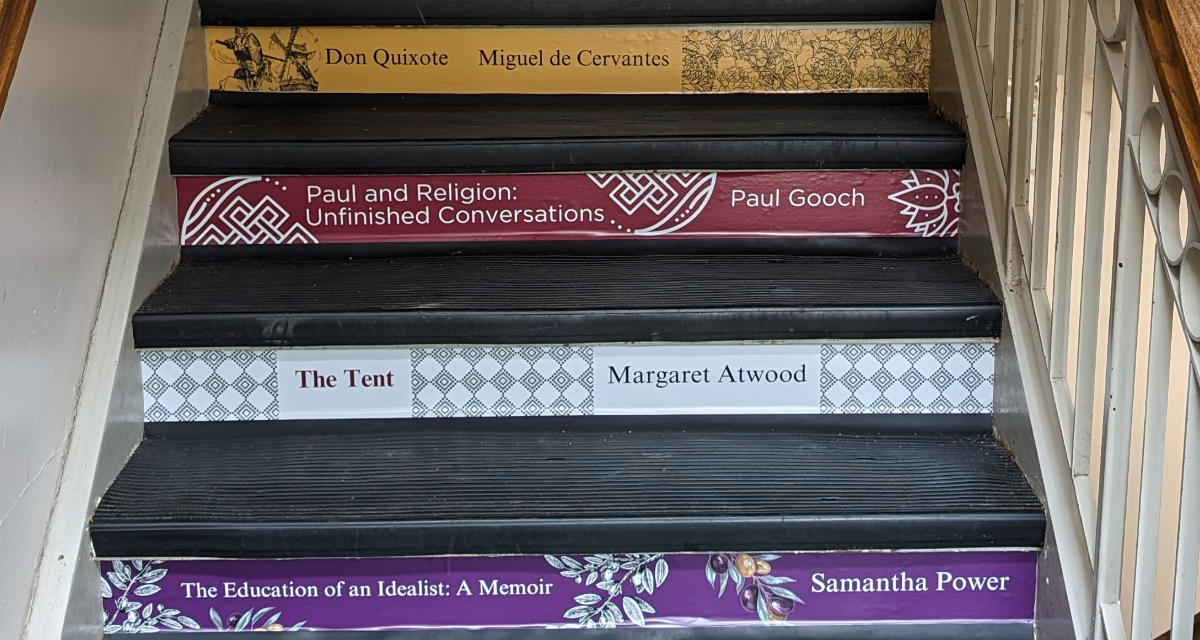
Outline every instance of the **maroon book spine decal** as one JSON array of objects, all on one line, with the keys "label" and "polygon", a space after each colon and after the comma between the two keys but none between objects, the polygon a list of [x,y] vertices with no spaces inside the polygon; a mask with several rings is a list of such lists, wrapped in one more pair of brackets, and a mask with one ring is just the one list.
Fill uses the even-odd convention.
[{"label": "maroon book spine decal", "polygon": [[900,171],[842,171],[546,174],[403,176],[285,176],[178,177],[177,181],[182,245],[193,245],[541,240],[571,240],[629,238],[757,238],[831,236],[868,237],[951,237],[956,235],[961,208],[958,170],[904,170]]}]

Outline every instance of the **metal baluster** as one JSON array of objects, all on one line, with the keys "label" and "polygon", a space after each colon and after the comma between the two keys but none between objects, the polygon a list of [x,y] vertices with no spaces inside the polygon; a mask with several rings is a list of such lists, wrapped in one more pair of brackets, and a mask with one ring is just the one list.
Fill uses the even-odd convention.
[{"label": "metal baluster", "polygon": [[[1071,446],[1072,472],[1078,477],[1085,477],[1090,473],[1095,391],[1095,372],[1098,360],[1097,346],[1099,330],[1101,266],[1103,257],[1103,247],[1113,90],[1110,77],[1106,69],[1107,61],[1099,50],[1102,45],[1097,42],[1092,104],[1091,139],[1089,147],[1088,168],[1080,290],[1077,363],[1078,376],[1075,391],[1073,432],[1074,440]],[[1085,519],[1085,530],[1094,553],[1094,530]]]},{"label": "metal baluster", "polygon": [[1156,564],[1158,550],[1162,487],[1171,364],[1171,348],[1175,307],[1169,280],[1161,258],[1155,255],[1148,355],[1148,369],[1139,504],[1133,591],[1131,640],[1151,640],[1152,634]]},{"label": "metal baluster", "polygon": [[1172,640],[1193,640],[1193,620],[1197,587],[1197,567],[1200,560],[1200,534],[1197,529],[1200,518],[1200,391],[1194,367],[1189,367],[1187,414],[1184,442],[1183,468],[1178,531],[1178,542],[1175,567],[1173,604],[1172,609]]},{"label": "metal baluster", "polygon": [[1038,318],[1044,352],[1049,356],[1051,317],[1055,311],[1046,296],[1047,275],[1050,256],[1050,225],[1055,213],[1051,210],[1054,182],[1052,175],[1057,145],[1053,144],[1058,114],[1058,74],[1060,66],[1060,51],[1065,40],[1062,28],[1063,6],[1057,2],[1047,2],[1044,7],[1040,51],[1040,60],[1035,167],[1037,176],[1034,180],[1031,207],[1033,231],[1031,252],[1030,285],[1035,297],[1035,307],[1040,304],[1043,308]]},{"label": "metal baluster", "polygon": [[1072,318],[1077,317],[1072,308],[1075,275],[1073,268],[1077,197],[1079,185],[1080,135],[1084,87],[1086,48],[1086,26],[1091,12],[1085,0],[1072,0],[1068,8],[1067,41],[1065,59],[1063,117],[1060,152],[1057,240],[1055,255],[1053,301],[1048,356],[1050,373],[1060,425],[1066,444],[1072,445],[1074,412],[1067,379],[1068,352]]},{"label": "metal baluster", "polygon": [[[1131,433],[1140,299],[1141,271],[1146,205],[1128,134],[1140,124],[1141,113],[1150,100],[1152,78],[1131,72],[1126,77],[1120,156],[1120,170],[1117,191],[1117,222],[1109,335],[1102,460],[1096,543],[1094,631],[1092,636],[1098,640],[1104,637],[1104,618],[1120,620],[1120,616],[1103,610],[1118,604],[1120,596],[1129,467],[1129,446]],[[1128,51],[1131,68],[1144,52],[1132,40]]]}]

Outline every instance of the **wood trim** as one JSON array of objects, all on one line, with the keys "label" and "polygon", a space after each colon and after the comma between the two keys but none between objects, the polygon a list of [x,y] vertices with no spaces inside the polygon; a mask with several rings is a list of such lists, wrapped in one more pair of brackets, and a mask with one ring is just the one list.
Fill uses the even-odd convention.
[{"label": "wood trim", "polygon": [[1162,98],[1169,110],[1180,144],[1183,156],[1182,162],[1190,180],[1194,193],[1200,196],[1200,94],[1196,91],[1200,84],[1200,4],[1192,0],[1136,0],[1136,4],[1159,80],[1165,94]]},{"label": "wood trim", "polygon": [[2,114],[17,64],[18,59],[29,25],[36,0],[0,0],[0,114]]}]

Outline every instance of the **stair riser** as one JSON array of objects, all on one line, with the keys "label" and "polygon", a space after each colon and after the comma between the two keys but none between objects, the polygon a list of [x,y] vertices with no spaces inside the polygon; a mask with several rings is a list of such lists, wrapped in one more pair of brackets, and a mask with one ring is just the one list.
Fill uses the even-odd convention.
[{"label": "stair riser", "polygon": [[607,28],[485,28],[293,27],[207,27],[209,83],[211,90],[368,93],[716,93],[753,92],[922,92],[928,89],[930,28],[927,23],[867,23],[854,27],[839,25],[706,26]]},{"label": "stair riser", "polygon": [[655,238],[789,238],[831,236],[876,237],[954,237],[960,210],[958,170],[912,170],[908,171],[850,171],[471,175],[439,176],[241,176],[176,178],[182,245],[187,246],[341,243],[513,241]]},{"label": "stair riser", "polygon": [[[455,629],[536,629],[589,621],[600,627],[678,627],[687,628],[864,623],[1011,623],[1032,621],[1036,575],[1036,550],[745,554],[638,554],[618,556],[524,556],[271,560],[187,560],[104,562],[106,621],[115,626],[125,622],[127,614],[117,612],[117,600],[127,593],[127,601],[181,612],[168,618],[182,626],[190,622],[205,630],[236,629],[247,611],[246,630],[274,625],[315,630]],[[610,601],[610,590],[598,588],[607,579],[621,588]],[[175,624],[146,623],[168,632]],[[720,564],[728,567],[723,575],[713,569]],[[123,629],[112,625],[105,631],[115,634]],[[740,559],[747,578],[736,571]]]},{"label": "stair riser", "polygon": [[565,345],[342,349],[268,349],[146,350],[141,352],[146,421],[150,422],[398,417],[686,414],[936,413],[978,414],[992,411],[994,342],[847,343]]}]

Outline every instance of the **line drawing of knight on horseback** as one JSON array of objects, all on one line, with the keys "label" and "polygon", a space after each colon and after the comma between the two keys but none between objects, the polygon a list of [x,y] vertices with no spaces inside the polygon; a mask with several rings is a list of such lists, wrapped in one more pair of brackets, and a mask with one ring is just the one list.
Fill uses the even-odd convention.
[{"label": "line drawing of knight on horseback", "polygon": [[265,51],[257,35],[248,28],[239,26],[234,28],[234,37],[224,40],[214,40],[210,47],[213,59],[224,64],[237,64],[233,74],[220,82],[219,89],[225,91],[317,91],[319,84],[310,65],[317,51],[309,51],[309,44],[315,44],[316,39],[311,32],[297,27],[275,30],[268,38],[269,48]]}]

